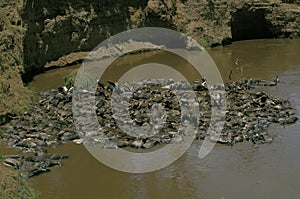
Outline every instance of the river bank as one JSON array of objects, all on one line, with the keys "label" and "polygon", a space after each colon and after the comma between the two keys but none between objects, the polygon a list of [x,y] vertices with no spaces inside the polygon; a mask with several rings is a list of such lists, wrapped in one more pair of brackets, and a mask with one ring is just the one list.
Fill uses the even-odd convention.
[{"label": "river bank", "polygon": [[[1,45],[0,50],[1,54],[0,87],[0,124],[5,123],[28,110],[32,109],[33,94],[27,88],[23,86],[23,80],[30,80],[34,75],[44,71],[44,63],[57,60],[60,57],[74,51],[90,50],[94,40],[89,37],[93,31],[86,31],[91,19],[95,19],[96,25],[99,21],[95,14],[90,8],[91,5],[96,6],[93,2],[68,8],[59,5],[61,9],[59,12],[61,16],[56,15],[57,9],[50,5],[42,5],[35,1],[26,1],[30,3],[25,5],[29,10],[26,15],[23,12],[23,1],[1,1],[1,18],[0,22],[1,40]],[[130,6],[124,6],[121,1],[117,8],[112,8],[109,12],[105,13],[104,21],[109,20],[113,16],[119,16],[118,13],[126,15],[125,19],[132,19],[130,27],[139,27],[139,25],[151,25],[155,24],[172,28],[181,23],[181,19],[184,19],[186,23],[181,29],[191,33],[192,36],[196,36],[204,44],[224,45],[231,42],[230,35],[229,26],[226,22],[227,18],[222,23],[226,25],[224,30],[224,28],[211,29],[212,25],[221,23],[213,16],[213,24],[210,17],[202,24],[195,24],[195,21],[202,21],[197,18],[189,18],[197,15],[192,14],[193,11],[198,13],[197,9],[190,9],[196,7],[201,10],[205,10],[200,17],[205,16],[210,13],[214,13],[218,15],[224,16],[220,10],[231,10],[221,6],[222,1],[218,1],[216,5],[205,2],[200,2],[199,7],[192,1],[180,2],[174,11],[174,6],[164,1],[151,1],[146,5],[144,1],[140,7],[136,5]],[[246,3],[245,6],[239,6],[240,12],[236,12],[236,17],[247,18],[248,14],[256,19],[262,19],[261,21],[271,22],[274,32],[277,37],[284,37],[293,38],[298,37],[297,18],[299,10],[295,0],[290,4],[285,4],[280,1],[273,3],[273,1],[266,4]],[[115,25],[112,29],[100,29],[105,37],[122,30],[114,31]],[[272,11],[264,20],[262,17],[261,10]],[[57,36],[62,35],[69,40],[72,40],[71,44]],[[64,31],[63,27],[69,30],[74,28],[78,31]],[[35,24],[36,18],[42,17],[42,20]],[[104,9],[108,7],[113,7],[109,4],[105,3]],[[122,12],[123,8],[128,9],[129,12]],[[71,28],[63,24],[72,24]],[[128,26],[123,24],[124,31]],[[77,32],[83,32],[83,35],[78,35]],[[64,45],[69,44],[60,48],[58,44]],[[59,33],[66,33],[71,35],[65,37],[65,34]],[[57,37],[57,41],[53,41],[53,37]],[[183,15],[189,17],[186,19],[182,18]],[[80,10],[82,7],[86,7],[84,11]],[[73,0],[66,3],[72,4]],[[245,22],[245,20],[239,22],[238,24]],[[70,23],[71,19],[76,19]],[[118,21],[117,18],[112,21]],[[229,16],[227,12],[225,16]],[[24,45],[26,48],[24,53]]]},{"label": "river bank", "polygon": [[37,197],[37,193],[31,189],[21,176],[20,176],[14,171],[0,164],[0,177],[1,175],[0,184],[0,194],[1,198],[5,199],[16,198],[21,198],[36,199]]},{"label": "river bank", "polygon": [[[198,1],[190,0],[182,2],[178,1],[166,2],[162,0],[141,1],[126,3],[117,0],[113,5],[109,2],[104,2],[100,4],[91,1],[79,4],[75,1],[61,2],[62,5],[45,4],[40,2],[16,0],[14,1],[2,1],[0,5],[3,17],[0,23],[1,39],[2,44],[0,51],[2,55],[1,59],[0,94],[0,106],[1,110],[0,123],[10,120],[11,116],[21,113],[29,109],[32,98],[32,94],[23,85],[31,80],[33,76],[46,70],[47,63],[59,60],[62,56],[71,55],[75,52],[87,52],[93,49],[97,44],[111,35],[132,28],[148,26],[156,26],[174,29],[187,34],[205,46],[216,46],[229,44],[235,40],[259,38],[299,38],[299,21],[297,17],[299,13],[299,1],[281,1],[270,0],[264,3],[253,1]],[[247,38],[239,38],[245,31],[249,33]],[[259,26],[262,30],[263,35],[256,31]],[[263,22],[260,24],[252,23],[252,19],[257,22]],[[243,31],[233,27],[244,27]],[[238,17],[242,20],[233,20]],[[111,16],[121,17],[116,18]]]}]

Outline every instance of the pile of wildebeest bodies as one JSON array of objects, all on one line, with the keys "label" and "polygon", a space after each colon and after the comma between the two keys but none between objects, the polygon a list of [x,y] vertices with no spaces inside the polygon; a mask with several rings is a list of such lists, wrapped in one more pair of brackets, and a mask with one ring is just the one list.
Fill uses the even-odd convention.
[{"label": "pile of wildebeest bodies", "polygon": [[[122,101],[116,102],[113,110],[111,101],[113,93],[117,93],[114,87],[123,88],[122,92],[130,91],[132,84],[126,83],[117,83],[109,82],[104,84],[98,81],[98,86],[93,94],[86,90],[81,91],[92,97],[94,106],[90,111],[85,108],[78,109],[80,114],[76,119],[85,118],[94,114],[98,120],[96,136],[88,136],[75,127],[74,108],[82,106],[82,100],[74,99],[73,93],[74,89],[63,87],[47,91],[43,91],[38,94],[38,100],[31,111],[12,117],[9,122],[0,127],[1,140],[9,147],[20,149],[22,153],[15,155],[6,155],[2,157],[2,162],[6,165],[19,169],[23,177],[31,177],[50,170],[50,166],[61,165],[61,160],[69,157],[50,153],[52,147],[56,147],[67,142],[95,145],[102,142],[104,150],[117,150],[122,147],[149,148],[159,145],[180,143],[184,142],[184,134],[180,130],[181,124],[185,128],[189,121],[197,120],[198,129],[194,135],[196,139],[204,139],[208,137],[213,141],[231,146],[238,142],[263,143],[271,143],[273,138],[268,132],[269,125],[273,123],[284,125],[295,123],[298,119],[288,100],[273,97],[263,92],[258,92],[254,87],[261,86],[276,86],[277,81],[270,81],[254,79],[241,79],[240,81],[227,83],[224,86],[226,96],[225,103],[226,107],[224,117],[224,124],[221,132],[217,137],[209,135],[207,131],[211,124],[212,102],[209,90],[203,81],[195,81],[191,83],[166,80],[163,86],[157,83],[144,81],[142,85],[136,84],[137,89],[129,95],[116,99],[126,101],[128,116],[127,120],[131,123],[127,128],[136,127],[143,127],[150,126],[153,114],[162,124],[153,134],[149,132],[129,133],[120,124],[117,120],[122,120],[122,113],[115,113],[119,105],[122,110]],[[198,105],[198,117],[190,117],[187,113],[182,117],[182,107],[194,96]],[[183,93],[188,89],[190,84],[194,95],[184,95],[179,99],[173,91],[175,88]],[[163,114],[152,110],[155,104],[164,109]]]}]

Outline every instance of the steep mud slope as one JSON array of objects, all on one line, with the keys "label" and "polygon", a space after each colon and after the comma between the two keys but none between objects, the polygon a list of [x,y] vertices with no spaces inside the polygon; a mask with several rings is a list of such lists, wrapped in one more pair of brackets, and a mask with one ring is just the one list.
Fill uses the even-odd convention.
[{"label": "steep mud slope", "polygon": [[[1,65],[0,72],[1,76],[0,83],[0,101],[1,115],[7,115],[7,113],[15,113],[28,107],[28,92],[23,86],[23,82],[29,82],[33,76],[44,71],[47,63],[58,60],[63,56],[76,52],[89,51],[102,41],[110,36],[131,28],[154,26],[169,28],[183,32],[197,40],[204,46],[211,47],[229,44],[233,41],[248,39],[281,37],[286,38],[300,38],[300,0],[291,1],[269,0],[260,1],[254,0],[136,0],[125,1],[121,0],[88,0],[80,1],[76,0],[56,1],[15,0],[11,1],[1,0],[0,5],[1,12],[0,25],[0,50],[1,54],[0,61]],[[72,54],[72,60],[77,61],[76,55]]]},{"label": "steep mud slope", "polygon": [[300,8],[296,1],[285,3],[279,0],[271,0],[259,1],[247,0],[241,1],[233,0],[229,1],[223,0],[136,0],[129,1],[117,0],[107,0],[97,1],[93,0],[79,1],[71,0],[55,2],[51,1],[40,1],[28,0],[24,8],[23,14],[23,18],[28,28],[24,43],[24,59],[26,75],[22,76],[25,81],[29,81],[34,75],[43,71],[43,66],[47,63],[72,52],[85,51],[91,51],[97,44],[110,36],[128,29],[147,26],[156,26],[174,29],[185,33],[191,36],[205,46],[212,46],[225,45],[229,44],[233,41],[249,39],[281,37],[288,38],[296,38],[300,36],[300,20],[298,16],[300,15]]},{"label": "steep mud slope", "polygon": [[0,72],[0,124],[8,120],[10,116],[21,112],[29,107],[30,98],[29,93],[23,86],[20,73],[21,74],[23,70],[23,41],[25,30],[23,23],[19,14],[22,8],[22,1],[6,1],[1,1],[0,4]]}]

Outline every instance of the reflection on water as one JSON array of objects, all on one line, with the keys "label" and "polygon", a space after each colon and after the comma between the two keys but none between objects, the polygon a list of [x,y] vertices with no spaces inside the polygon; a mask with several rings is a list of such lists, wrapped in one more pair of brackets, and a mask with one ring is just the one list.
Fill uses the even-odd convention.
[{"label": "reflection on water", "polygon": [[[228,76],[232,69],[232,79],[237,80],[243,77],[257,77],[267,79],[273,78],[277,75],[279,75],[284,71],[293,69],[299,66],[300,60],[299,52],[300,50],[300,39],[294,40],[263,40],[252,40],[235,42],[234,44],[220,49],[207,50],[218,67],[222,76],[224,81],[228,81]],[[126,56],[116,61],[114,65],[118,66],[118,70],[108,71],[106,73],[107,79],[112,80],[117,76],[119,77],[132,66],[137,66],[140,64],[145,64],[145,59],[155,59],[151,62],[162,63],[180,66],[185,65],[184,61],[178,63],[178,59],[170,59],[169,55],[166,56],[162,53],[157,54],[154,50],[153,52],[148,52],[148,56],[146,55],[140,56],[139,54]],[[48,71],[40,75],[35,76],[33,81],[28,86],[38,91],[41,90],[45,90],[61,86],[64,82],[64,77],[72,71],[79,68],[80,65],[70,67],[57,69]],[[184,70],[179,71],[184,72],[192,79],[198,77],[197,73],[195,76],[194,70],[188,71]]]},{"label": "reflection on water", "polygon": [[64,85],[64,77],[69,74],[73,71],[79,68],[80,65],[77,65],[73,66],[62,68],[46,71],[45,73],[38,75],[33,78],[33,81],[28,84],[28,87],[35,91],[47,90],[57,88],[63,85]]},{"label": "reflection on water", "polygon": [[209,50],[210,55],[211,55],[219,69],[223,75],[223,78],[228,79],[228,75],[231,69],[233,72],[232,79],[237,80],[243,77],[257,77],[266,79],[270,79],[288,69],[293,69],[299,66],[300,60],[299,52],[300,48],[300,40],[263,40],[252,40],[235,42],[234,44],[221,49],[217,49]]},{"label": "reflection on water", "polygon": [[[53,168],[53,171],[29,180],[33,187],[41,192],[41,198],[129,198],[135,199],[144,198],[202,198],[206,199],[216,198],[245,199],[260,198],[300,198],[300,190],[298,186],[300,182],[300,158],[299,154],[300,148],[300,122],[293,125],[284,127],[278,126],[272,126],[269,131],[275,138],[273,144],[255,145],[248,143],[239,143],[231,147],[217,144],[210,154],[203,159],[198,159],[198,154],[202,141],[195,141],[186,153],[173,164],[159,171],[143,174],[131,174],[119,172],[105,166],[93,158],[84,147],[70,143],[52,150],[61,154],[70,155],[70,159],[64,161],[64,166]],[[300,40],[254,40],[237,42],[232,45],[222,49],[209,50],[224,78],[228,80],[228,75],[231,69],[233,73],[232,78],[251,77],[270,79],[279,76],[280,82],[276,87],[264,88],[268,93],[279,97],[290,99],[297,112],[298,117],[300,117],[300,56]],[[44,81],[56,72],[62,74],[63,69],[53,70],[36,77],[32,87],[39,89],[35,85],[50,87],[50,82]]]}]

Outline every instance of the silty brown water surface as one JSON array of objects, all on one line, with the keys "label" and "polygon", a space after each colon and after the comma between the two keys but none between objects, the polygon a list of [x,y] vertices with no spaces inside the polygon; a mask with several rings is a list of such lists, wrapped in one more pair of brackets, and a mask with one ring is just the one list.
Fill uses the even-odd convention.
[{"label": "silty brown water surface", "polygon": [[[217,144],[208,156],[203,159],[197,157],[202,141],[196,141],[183,156],[170,166],[155,172],[143,174],[132,174],[120,172],[107,167],[96,160],[83,146],[69,143],[52,150],[54,152],[70,156],[70,159],[64,161],[63,167],[54,167],[52,171],[29,180],[30,184],[40,193],[40,198],[128,198],[132,199],[163,198],[188,198],[219,199],[224,198],[237,199],[244,198],[248,199],[257,198],[300,198],[300,192],[300,158],[299,154],[300,148],[300,123],[285,127],[272,125],[268,132],[275,137],[272,144],[256,145],[245,142],[239,143],[231,147]],[[266,79],[271,79],[278,75],[281,82],[275,87],[262,88],[267,92],[272,95],[290,100],[296,111],[297,116],[300,117],[300,40],[250,40],[235,43],[225,48],[208,50],[217,65],[225,81],[227,81],[229,72],[233,70],[232,79],[237,80],[243,77],[250,77]],[[35,77],[29,86],[36,90],[55,88],[63,84],[63,76],[70,72],[71,68],[63,68],[50,71]],[[120,62],[125,65],[138,59],[137,55],[130,55],[123,58]],[[167,56],[161,59],[169,59]]]}]

